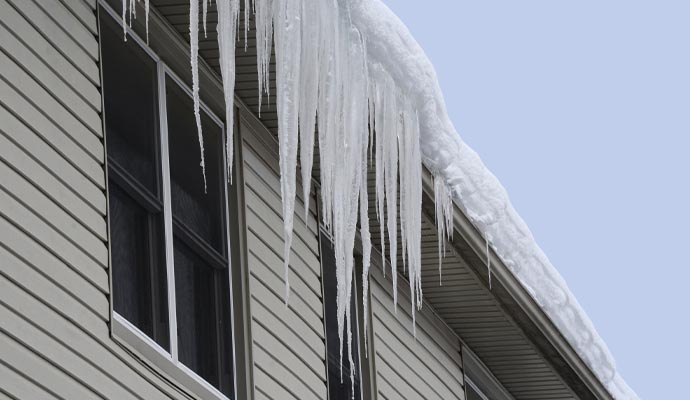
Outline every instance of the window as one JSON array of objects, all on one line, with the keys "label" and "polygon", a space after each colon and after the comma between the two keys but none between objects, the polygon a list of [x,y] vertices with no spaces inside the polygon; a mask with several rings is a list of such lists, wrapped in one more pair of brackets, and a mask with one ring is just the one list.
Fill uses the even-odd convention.
[{"label": "window", "polygon": [[[352,353],[355,367],[354,376],[354,395],[352,391],[353,384],[350,379],[350,365],[348,358],[347,334],[344,330],[343,355],[343,362],[341,366],[340,357],[340,343],[337,318],[337,278],[333,245],[328,236],[321,231],[321,256],[326,338],[327,358],[327,380],[329,396],[328,400],[342,400],[361,399],[361,373],[359,351],[359,328],[358,321],[359,311],[357,307],[356,280],[353,279],[351,302]],[[342,382],[341,379],[341,367],[342,369]]]},{"label": "window", "polygon": [[152,358],[161,359],[169,374],[170,365],[177,370],[172,376],[181,376],[180,372],[198,382],[217,398],[234,398],[234,380],[229,238],[226,167],[224,153],[224,129],[219,119],[202,106],[201,117],[204,144],[206,186],[199,163],[200,155],[192,99],[189,91],[134,35],[123,41],[121,25],[106,12],[101,12],[101,41],[105,128],[107,147],[108,188],[112,281],[113,319],[154,350]]}]

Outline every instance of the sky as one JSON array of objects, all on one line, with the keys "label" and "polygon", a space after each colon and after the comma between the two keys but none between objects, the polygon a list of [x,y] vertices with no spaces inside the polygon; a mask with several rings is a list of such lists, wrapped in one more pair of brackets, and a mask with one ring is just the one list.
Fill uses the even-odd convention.
[{"label": "sky", "polygon": [[607,0],[484,0],[384,0],[409,28],[435,66],[451,120],[462,137],[506,187],[515,208],[526,221],[543,250],[563,276],[615,356],[619,372],[642,399],[686,399],[690,335],[690,154],[690,1],[684,0]]}]

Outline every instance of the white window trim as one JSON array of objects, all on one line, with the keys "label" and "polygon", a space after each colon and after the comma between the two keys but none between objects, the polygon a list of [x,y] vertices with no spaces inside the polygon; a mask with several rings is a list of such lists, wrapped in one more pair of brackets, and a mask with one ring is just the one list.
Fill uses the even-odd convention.
[{"label": "white window trim", "polygon": [[[160,58],[133,30],[127,27],[127,38],[134,41],[156,64],[157,70],[160,152],[164,220],[168,306],[170,351],[165,349],[113,309],[111,300],[111,333],[114,340],[139,356],[141,360],[172,380],[186,390],[203,399],[216,400],[232,400],[207,381],[178,360],[177,331],[173,241],[170,172],[168,140],[166,77],[168,77],[191,98],[193,91]],[[227,185],[224,185],[227,247],[230,310],[233,357],[233,392],[238,393],[236,368],[237,368],[235,332],[236,328],[234,314],[231,254],[228,195]],[[205,103],[200,101],[200,111],[205,112],[210,119],[221,128],[224,142],[228,133],[223,122]],[[104,0],[99,0],[100,9],[105,11],[122,28],[122,17]],[[223,156],[223,182],[228,182],[227,159]]]}]

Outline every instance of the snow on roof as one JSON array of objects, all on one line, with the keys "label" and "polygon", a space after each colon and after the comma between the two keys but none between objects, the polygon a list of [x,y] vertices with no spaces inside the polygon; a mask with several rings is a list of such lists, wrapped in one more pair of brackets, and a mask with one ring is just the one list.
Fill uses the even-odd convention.
[{"label": "snow on roof", "polygon": [[433,66],[407,28],[391,10],[379,0],[357,0],[351,2],[351,21],[365,39],[369,64],[381,64],[392,77],[400,89],[413,100],[418,111],[422,158],[428,168],[444,178],[453,192],[456,202],[491,244],[495,252],[549,317],[615,399],[638,399],[636,395],[617,371],[614,359],[605,343],[555,267],[550,262],[535,240],[526,224],[514,209],[504,188],[494,175],[489,171],[475,152],[463,142],[449,118]]},{"label": "snow on roof", "polygon": [[[615,399],[638,399],[617,372],[614,360],[606,345],[560,275],[536,243],[528,227],[513,208],[503,187],[471,148],[462,141],[449,118],[433,66],[403,23],[379,0],[252,0],[257,28],[257,62],[259,69],[259,95],[268,90],[268,78],[271,47],[275,43],[281,179],[284,223],[286,302],[289,294],[288,269],[296,187],[295,175],[298,147],[301,159],[305,196],[307,200],[314,135],[313,125],[317,122],[320,148],[321,190],[324,225],[332,231],[335,243],[338,284],[338,321],[341,328],[350,317],[349,309],[352,278],[354,238],[359,210],[363,245],[365,297],[371,245],[368,228],[366,176],[368,150],[376,153],[376,204],[382,231],[387,217],[391,268],[395,271],[397,196],[399,192],[402,255],[407,264],[413,306],[421,306],[420,226],[421,190],[421,161],[434,173],[439,238],[448,235],[450,196],[483,234],[503,262],[535,300]],[[241,0],[217,0],[219,44],[227,123],[231,127],[235,72],[233,53]],[[190,4],[190,36],[193,89],[203,168],[203,143],[198,116],[199,104],[198,52],[199,4],[193,0]],[[131,21],[134,2],[123,1],[122,16],[125,39],[127,10]],[[227,149],[228,165],[232,165],[232,135],[228,135]],[[250,0],[244,0],[245,22],[250,6]],[[202,14],[205,30],[207,4],[204,0]],[[145,1],[147,23],[149,1]]]}]

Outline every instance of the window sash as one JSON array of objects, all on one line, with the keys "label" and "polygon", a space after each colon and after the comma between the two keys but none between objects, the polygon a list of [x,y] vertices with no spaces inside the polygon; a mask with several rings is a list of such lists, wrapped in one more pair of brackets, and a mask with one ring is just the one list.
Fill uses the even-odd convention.
[{"label": "window sash", "polygon": [[[235,344],[235,323],[232,290],[230,230],[229,194],[226,182],[228,182],[226,157],[222,157],[222,208],[225,242],[224,255],[207,243],[177,218],[172,215],[167,103],[166,92],[166,79],[175,84],[187,95],[193,97],[190,88],[181,80],[135,32],[127,28],[128,42],[132,41],[150,57],[157,67],[158,121],[156,167],[161,170],[160,199],[156,198],[111,157],[107,157],[108,179],[112,179],[117,186],[131,196],[143,207],[152,212],[162,212],[164,217],[164,233],[169,335],[169,352],[112,308],[113,334],[143,354],[156,365],[168,371],[171,367],[179,371],[173,373],[182,384],[196,392],[200,388],[218,398],[230,400],[219,389],[178,360],[178,353],[174,256],[173,242],[176,236],[184,241],[194,252],[216,270],[227,269],[228,291],[222,295],[229,296],[229,315],[225,316],[231,321],[230,342],[232,353],[233,375],[232,379],[233,393],[237,395],[237,382]],[[221,131],[222,142],[225,142],[228,132],[223,121],[201,101],[200,108]],[[105,1],[99,0],[99,7],[105,18],[113,18],[118,27],[123,25],[117,13]]]}]

